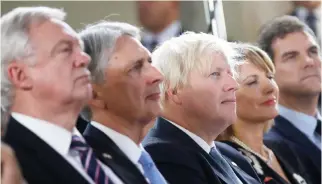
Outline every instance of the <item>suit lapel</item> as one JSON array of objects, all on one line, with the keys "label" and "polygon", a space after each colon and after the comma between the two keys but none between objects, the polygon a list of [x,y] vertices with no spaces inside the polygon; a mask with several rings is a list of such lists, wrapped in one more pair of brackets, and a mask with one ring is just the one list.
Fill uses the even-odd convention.
[{"label": "suit lapel", "polygon": [[220,179],[221,180],[226,183],[228,184],[230,183],[227,179],[227,178],[222,175],[223,174],[218,171],[221,170],[216,162],[210,155],[205,152],[204,155],[207,159],[212,167],[214,172]]},{"label": "suit lapel", "polygon": [[[229,183],[225,177],[219,172],[218,166],[213,158],[200,147],[194,140],[179,129],[166,120],[162,118],[158,118],[155,127],[152,128],[155,129],[161,130],[158,132],[162,132],[163,135],[167,134],[166,137],[173,142],[177,142],[177,144],[184,146],[188,149],[192,149],[198,151],[200,155],[206,159],[209,164],[209,167],[211,167],[214,173],[214,177],[228,184]],[[174,137],[170,135],[174,135],[176,137]]]},{"label": "suit lapel", "polygon": [[102,162],[111,168],[114,172],[123,182],[128,183],[143,183],[141,184],[147,183],[144,177],[139,170],[129,159],[111,139],[105,134],[90,124],[89,124],[86,129],[84,133],[84,137],[90,146],[93,148],[96,155]]},{"label": "suit lapel", "polygon": [[46,174],[50,175],[55,180],[59,180],[63,183],[88,183],[86,179],[72,166],[58,153],[42,140],[32,132],[16,121],[14,118],[10,117],[9,124],[6,136],[6,139],[14,142],[25,148],[25,150],[28,150],[28,154],[33,154],[35,157],[35,162],[40,164],[41,169],[43,169]]},{"label": "suit lapel", "polygon": [[[307,153],[305,154],[311,155],[316,161],[321,160],[320,154],[321,154],[320,150],[308,139],[306,135],[305,135],[299,130],[291,123],[287,120],[281,116],[279,116],[275,118],[275,124],[273,128],[277,128],[275,129],[282,134],[289,140],[297,144],[301,146],[299,147],[306,148],[302,150],[305,152]],[[313,151],[313,155],[312,153]]]}]

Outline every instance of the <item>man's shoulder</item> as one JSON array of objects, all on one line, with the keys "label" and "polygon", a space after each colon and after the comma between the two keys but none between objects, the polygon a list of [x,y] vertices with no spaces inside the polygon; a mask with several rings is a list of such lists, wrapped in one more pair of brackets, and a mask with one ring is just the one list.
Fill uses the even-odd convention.
[{"label": "man's shoulder", "polygon": [[191,149],[185,146],[181,145],[180,144],[162,140],[154,142],[150,142],[149,144],[142,144],[144,145],[144,149],[148,152],[156,163],[171,164],[181,165],[187,167],[193,168],[200,167],[202,160],[206,160],[203,155],[199,150]]}]

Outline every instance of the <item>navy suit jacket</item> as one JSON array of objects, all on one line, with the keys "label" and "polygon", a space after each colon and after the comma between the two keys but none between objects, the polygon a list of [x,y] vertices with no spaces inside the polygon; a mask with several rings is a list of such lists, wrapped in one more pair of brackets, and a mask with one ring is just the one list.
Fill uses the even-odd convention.
[{"label": "navy suit jacket", "polygon": [[[281,116],[276,116],[274,124],[268,133],[264,136],[264,143],[278,155],[282,157],[290,166],[291,168],[295,168],[299,167],[307,178],[308,181],[312,181],[312,183],[321,183],[321,152],[318,147],[311,142],[308,137],[299,130],[290,122]],[[288,157],[288,151],[291,150],[295,155],[297,162],[295,162],[293,157]]]},{"label": "navy suit jacket", "polygon": [[[216,184],[227,183],[218,170],[216,166],[217,165],[214,159],[207,153],[192,139],[186,134],[163,118],[158,118],[157,122],[142,142],[146,150],[150,154],[160,171],[169,183],[180,184],[209,184],[207,183]],[[223,155],[227,160],[238,177],[244,184],[251,183],[260,183],[258,178],[254,179]],[[219,145],[219,151],[222,152],[221,145]],[[229,152],[229,148],[224,150]],[[254,177],[256,175],[253,170]],[[240,156],[242,160],[244,158]],[[246,164],[250,165],[245,161]]]},{"label": "navy suit jacket", "polygon": [[88,124],[83,135],[87,142],[93,149],[96,155],[99,159],[102,162],[112,169],[115,174],[126,184],[147,184],[146,180],[139,170],[120,149],[106,134],[101,131],[90,124]]},{"label": "navy suit jacket", "polygon": [[21,168],[23,176],[29,184],[69,184],[73,183],[86,184],[88,183],[86,179],[58,153],[46,143],[36,135],[28,129],[15,120],[14,118],[10,117],[8,124],[7,131],[3,139],[6,143],[12,147],[15,152],[16,156]]}]

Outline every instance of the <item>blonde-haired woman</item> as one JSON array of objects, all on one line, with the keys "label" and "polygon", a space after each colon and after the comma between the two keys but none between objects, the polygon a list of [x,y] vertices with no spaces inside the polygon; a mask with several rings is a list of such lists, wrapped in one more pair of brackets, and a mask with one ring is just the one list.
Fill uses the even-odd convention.
[{"label": "blonde-haired woman", "polygon": [[[243,53],[243,62],[237,67],[237,80],[239,84],[239,88],[236,92],[237,111],[237,118],[235,123],[219,136],[218,140],[230,145],[243,154],[251,164],[263,183],[276,183],[280,184],[293,183],[298,184],[307,183],[306,181],[300,173],[299,168],[292,168],[286,160],[282,159],[271,150],[264,145],[263,140],[264,133],[269,129],[273,120],[278,114],[277,108],[278,90],[277,84],[275,83],[274,76],[275,71],[273,63],[267,54],[257,47],[247,44],[240,44],[236,47]],[[290,157],[295,156],[290,153]]]}]

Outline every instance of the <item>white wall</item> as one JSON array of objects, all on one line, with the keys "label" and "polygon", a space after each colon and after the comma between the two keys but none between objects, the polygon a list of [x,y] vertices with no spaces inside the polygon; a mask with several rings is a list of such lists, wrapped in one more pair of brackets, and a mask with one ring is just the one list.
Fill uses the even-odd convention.
[{"label": "white wall", "polygon": [[224,1],[223,4],[224,12],[225,16],[228,39],[232,40],[236,40],[250,42],[255,42],[257,38],[258,33],[260,26],[266,22],[274,17],[286,14],[291,10],[292,6],[291,1]]},{"label": "white wall", "polygon": [[[40,5],[61,8],[63,7],[68,14],[67,21],[74,29],[84,28],[83,24],[93,23],[110,15],[109,20],[120,21],[124,21],[139,26],[137,18],[136,7],[135,1],[72,1],[68,2],[58,1],[1,1],[1,15],[19,6],[31,6]],[[249,42],[253,42],[256,41],[259,27],[268,20],[276,16],[285,14],[291,10],[291,3],[288,1],[229,1],[223,0],[223,5],[226,23],[226,28],[229,41],[230,40],[237,40]],[[184,28],[195,31],[206,31],[207,27],[205,19],[205,13],[202,1],[181,2],[181,14]],[[117,15],[110,16],[113,14],[119,14]]]},{"label": "white wall", "polygon": [[[118,21],[124,21],[138,26],[138,22],[136,16],[136,5],[134,1],[91,1],[71,1],[67,2],[59,1],[13,1],[1,1],[1,15],[11,10],[16,7],[23,6],[38,6],[38,5],[54,7],[59,8],[63,8],[67,13],[67,21],[72,27],[76,29],[83,28],[85,24],[92,23],[105,18],[109,20]],[[116,13],[118,15],[112,15]]]}]

